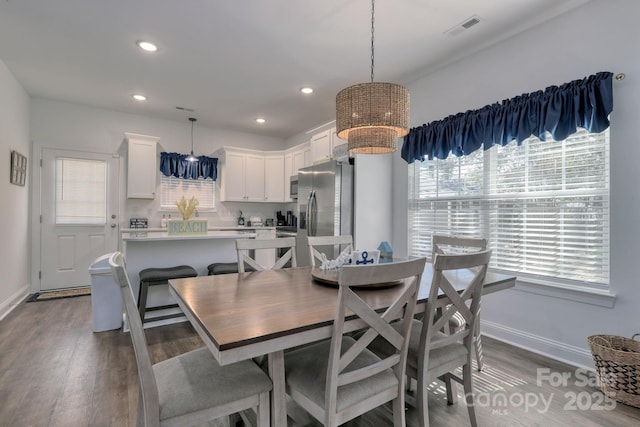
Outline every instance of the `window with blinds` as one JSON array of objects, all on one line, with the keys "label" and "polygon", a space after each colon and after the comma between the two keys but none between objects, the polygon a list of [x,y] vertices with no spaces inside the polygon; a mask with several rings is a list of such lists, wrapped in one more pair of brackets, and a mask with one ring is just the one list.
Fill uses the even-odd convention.
[{"label": "window with blinds", "polygon": [[487,238],[493,251],[490,267],[522,276],[596,287],[606,287],[609,283],[609,130],[595,135],[583,130],[562,141],[542,141],[532,137],[519,146],[513,143],[503,147],[495,146],[486,151],[478,150],[470,155],[458,158],[451,156],[445,160],[415,162],[410,168],[409,239],[410,255],[431,257],[431,236],[435,233]]},{"label": "window with blinds", "polygon": [[55,223],[61,225],[106,225],[107,189],[107,166],[104,161],[66,158],[56,158],[56,190]]},{"label": "window with blinds", "polygon": [[211,211],[215,210],[215,180],[199,178],[198,180],[178,178],[161,174],[161,183],[160,187],[161,203],[161,208],[168,210],[177,210],[176,202],[180,201],[183,196],[189,201],[194,195],[199,202],[198,211]]}]

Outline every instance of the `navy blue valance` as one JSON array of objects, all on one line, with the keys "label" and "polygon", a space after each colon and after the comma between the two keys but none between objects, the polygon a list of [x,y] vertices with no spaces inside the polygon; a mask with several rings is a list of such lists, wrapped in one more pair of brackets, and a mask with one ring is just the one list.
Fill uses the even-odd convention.
[{"label": "navy blue valance", "polygon": [[548,131],[557,142],[576,132],[578,126],[594,133],[602,132],[609,127],[609,116],[613,108],[612,85],[612,72],[600,72],[586,78],[522,95],[474,110],[461,113],[411,129],[405,137],[401,153],[402,158],[409,163],[419,160],[438,158],[445,159],[451,153],[457,156],[467,155],[483,146],[485,150],[495,145],[503,146],[515,140],[519,145],[532,135],[544,141]]},{"label": "navy blue valance", "polygon": [[214,182],[217,178],[217,167],[218,159],[205,156],[197,156],[198,162],[191,162],[186,159],[188,155],[176,153],[160,152],[160,171],[166,176],[173,176],[178,178],[191,179],[196,180],[201,177],[205,178],[211,178]]}]

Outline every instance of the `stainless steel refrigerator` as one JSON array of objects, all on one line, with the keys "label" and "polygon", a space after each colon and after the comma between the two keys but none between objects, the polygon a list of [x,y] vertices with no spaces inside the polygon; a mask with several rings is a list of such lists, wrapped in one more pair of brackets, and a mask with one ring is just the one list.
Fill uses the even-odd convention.
[{"label": "stainless steel refrigerator", "polygon": [[[297,249],[296,253],[298,266],[310,265],[310,258],[307,237],[312,236],[353,235],[353,166],[346,161],[342,162],[331,160],[298,170],[298,212]],[[339,247],[318,248],[326,254],[328,259],[335,259],[339,254]]]}]

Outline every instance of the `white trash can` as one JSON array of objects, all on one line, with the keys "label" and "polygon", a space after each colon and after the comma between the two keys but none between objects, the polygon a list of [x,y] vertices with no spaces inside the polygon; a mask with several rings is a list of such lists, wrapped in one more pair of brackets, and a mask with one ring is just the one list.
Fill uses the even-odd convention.
[{"label": "white trash can", "polygon": [[119,285],[113,277],[111,271],[109,264],[109,259],[112,254],[106,254],[93,261],[89,269],[91,277],[91,297],[93,317],[93,332],[99,332],[118,329],[122,327],[123,318],[122,303],[122,299]]}]

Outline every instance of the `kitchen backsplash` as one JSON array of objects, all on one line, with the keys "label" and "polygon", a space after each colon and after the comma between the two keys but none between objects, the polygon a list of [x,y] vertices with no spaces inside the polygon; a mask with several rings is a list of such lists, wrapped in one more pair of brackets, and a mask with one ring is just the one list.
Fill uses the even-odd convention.
[{"label": "kitchen backsplash", "polygon": [[[237,225],[238,217],[241,210],[246,222],[252,217],[260,217],[264,223],[267,218],[276,219],[276,212],[289,210],[296,211],[296,203],[257,203],[235,202],[221,202],[217,201],[216,212],[198,212],[199,218],[208,220],[208,225],[215,227],[231,227]],[[167,215],[171,214],[172,219],[181,219],[180,213],[176,210],[158,210],[157,205],[154,200],[131,199],[127,199],[124,215],[120,222],[121,228],[129,228],[129,218],[148,218],[148,228],[156,228],[160,227],[163,214]]]}]

